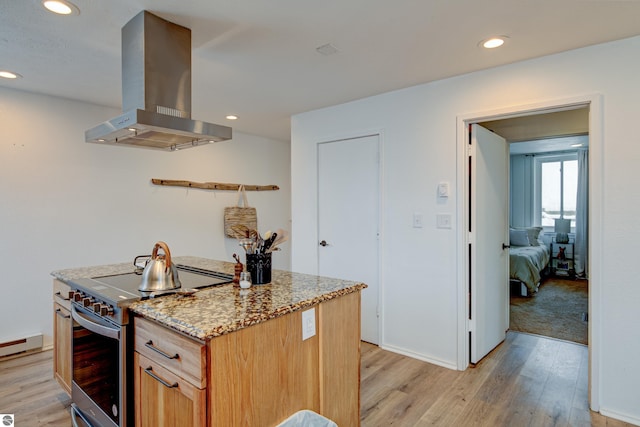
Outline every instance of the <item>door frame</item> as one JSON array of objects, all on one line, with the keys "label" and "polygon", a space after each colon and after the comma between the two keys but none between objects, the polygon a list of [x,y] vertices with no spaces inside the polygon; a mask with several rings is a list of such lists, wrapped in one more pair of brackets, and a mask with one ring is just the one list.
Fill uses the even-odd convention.
[{"label": "door frame", "polygon": [[382,297],[384,289],[382,253],[384,231],[383,227],[384,221],[384,212],[383,208],[384,204],[383,167],[384,133],[382,129],[375,130],[349,133],[323,138],[315,143],[316,163],[316,231],[315,229],[316,237],[315,241],[316,253],[316,274],[319,274],[320,264],[319,262],[320,250],[318,243],[320,241],[319,195],[318,189],[320,169],[319,164],[319,151],[322,144],[344,141],[360,138],[375,136],[377,137],[378,153],[378,226],[377,252],[378,256],[377,265],[378,286],[376,298],[376,304],[378,345],[383,347],[384,339],[384,329],[382,329],[384,313],[383,299]]},{"label": "door frame", "polygon": [[589,246],[589,321],[588,325],[589,375],[589,402],[592,410],[599,411],[600,401],[600,388],[601,332],[600,326],[603,253],[603,232],[602,217],[604,189],[603,158],[603,98],[601,94],[589,94],[568,98],[546,100],[515,106],[458,115],[456,121],[457,192],[459,196],[456,215],[457,244],[457,309],[458,313],[457,338],[457,368],[464,371],[469,365],[469,322],[468,318],[469,302],[468,286],[471,268],[468,259],[468,249],[469,239],[468,226],[470,175],[468,158],[469,148],[468,125],[485,121],[505,119],[584,107],[589,107]]}]

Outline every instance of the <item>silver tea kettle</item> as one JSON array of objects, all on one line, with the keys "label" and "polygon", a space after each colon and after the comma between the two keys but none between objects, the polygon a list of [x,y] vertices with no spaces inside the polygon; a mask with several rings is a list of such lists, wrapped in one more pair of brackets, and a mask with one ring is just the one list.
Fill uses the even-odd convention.
[{"label": "silver tea kettle", "polygon": [[[175,265],[171,261],[171,256],[168,246],[165,242],[159,241],[154,246],[151,257],[147,262],[142,273],[142,280],[138,290],[148,292],[165,291],[180,288],[181,283],[178,277],[178,271]],[[163,249],[164,255],[158,255],[158,249]]]}]

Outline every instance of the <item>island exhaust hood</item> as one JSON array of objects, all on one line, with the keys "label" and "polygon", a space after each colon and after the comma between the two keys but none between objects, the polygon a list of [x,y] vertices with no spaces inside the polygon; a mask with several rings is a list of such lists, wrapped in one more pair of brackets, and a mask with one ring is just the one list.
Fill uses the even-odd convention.
[{"label": "island exhaust hood", "polygon": [[122,86],[123,114],[86,131],[84,141],[93,143],[130,146],[171,151],[232,139],[232,128],[191,119],[191,30],[163,19],[147,11],[142,11],[128,22],[122,29]]}]

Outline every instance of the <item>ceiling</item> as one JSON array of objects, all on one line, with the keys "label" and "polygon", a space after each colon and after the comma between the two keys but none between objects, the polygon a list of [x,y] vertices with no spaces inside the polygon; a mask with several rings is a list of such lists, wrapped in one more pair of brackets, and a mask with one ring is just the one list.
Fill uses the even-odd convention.
[{"label": "ceiling", "polygon": [[588,147],[589,140],[588,136],[589,130],[589,107],[583,107],[560,110],[544,113],[535,114],[479,123],[482,126],[505,138],[510,144],[510,154],[542,153],[571,150],[577,150],[576,145],[581,143],[580,147]]},{"label": "ceiling", "polygon": [[[234,1],[206,0],[73,0],[81,14],[73,16],[59,16],[46,11],[39,0],[0,0],[0,69],[8,69],[23,75],[17,80],[0,79],[1,86],[121,108],[121,27],[143,9],[192,29],[192,118],[230,126],[238,131],[286,141],[290,140],[290,117],[295,114],[448,77],[581,47],[639,35],[640,1],[586,0],[323,0],[238,0]],[[510,38],[503,47],[491,51],[478,47],[479,41],[494,35],[505,35]],[[335,46],[337,53],[325,56],[315,50],[326,43]],[[240,117],[233,123],[224,119],[229,113]]]}]

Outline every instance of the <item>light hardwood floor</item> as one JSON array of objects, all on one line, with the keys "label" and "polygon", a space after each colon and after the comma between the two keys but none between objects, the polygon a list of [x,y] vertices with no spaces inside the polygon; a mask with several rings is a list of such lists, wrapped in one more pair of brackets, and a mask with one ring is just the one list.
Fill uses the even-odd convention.
[{"label": "light hardwood floor", "polygon": [[[509,332],[506,341],[475,367],[462,372],[450,370],[386,351],[367,343],[362,344],[361,397],[361,423],[362,427],[381,426],[607,426],[615,427],[631,425],[590,412],[587,406],[587,347],[575,344],[526,334]],[[53,378],[51,350],[0,362],[0,413],[15,413],[16,427],[31,427],[44,426],[67,427],[71,424],[67,408],[71,402]]]},{"label": "light hardwood floor", "polygon": [[590,411],[587,404],[588,376],[588,350],[586,346],[522,333],[508,332],[506,340],[476,366],[463,371],[451,370],[381,350],[376,346],[364,343],[362,347],[361,391],[361,426],[460,426],[631,426],[626,423],[611,419]]},{"label": "light hardwood floor", "polygon": [[69,427],[71,423],[68,407],[71,403],[70,399],[53,377],[53,352],[49,350],[6,360],[0,362],[0,413],[9,414],[14,414],[15,427],[60,426]]}]

